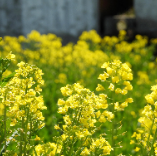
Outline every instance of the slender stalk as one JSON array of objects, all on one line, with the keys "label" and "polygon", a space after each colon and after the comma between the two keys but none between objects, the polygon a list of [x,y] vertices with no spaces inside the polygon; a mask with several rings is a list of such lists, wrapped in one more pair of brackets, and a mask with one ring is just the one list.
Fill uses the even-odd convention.
[{"label": "slender stalk", "polygon": [[37,156],[37,153],[34,147],[34,150],[35,156]]},{"label": "slender stalk", "polygon": [[145,155],[143,151],[143,144],[141,143],[140,142],[141,146],[141,150],[140,151],[142,155],[143,156]]},{"label": "slender stalk", "polygon": [[74,142],[74,138],[73,137],[72,145],[70,149],[69,156],[71,156],[73,151]]},{"label": "slender stalk", "polygon": [[25,124],[25,131],[24,136],[25,134],[24,141],[24,156],[26,156],[27,152],[26,150],[27,142],[27,134],[28,130],[27,125],[28,127],[29,114],[29,108],[26,108],[27,118]]},{"label": "slender stalk", "polygon": [[23,141],[23,137],[24,133],[23,135],[24,125],[24,117],[22,117],[22,124],[20,136],[20,152],[19,156],[22,156],[22,151]]},{"label": "slender stalk", "polygon": [[29,140],[29,145],[30,143],[31,138],[32,132],[31,134],[32,130],[32,121],[30,116],[30,127]]},{"label": "slender stalk", "polygon": [[112,127],[111,140],[111,145],[113,149],[111,152],[111,155],[114,156],[115,154],[115,150],[114,145],[115,147],[114,135],[114,131],[115,121],[115,117],[114,106],[114,102],[112,108],[112,112],[114,115],[114,117],[112,121]]},{"label": "slender stalk", "polygon": [[75,133],[74,132],[72,143],[70,150],[69,155],[70,156],[74,153],[72,153],[73,151],[73,149],[75,141],[74,142],[75,137]]},{"label": "slender stalk", "polygon": [[[27,129],[29,117],[29,108],[28,108],[26,103],[25,112],[27,117],[26,118],[24,130],[24,156],[26,156],[27,152],[26,150],[27,142],[27,133],[28,127]],[[28,85],[28,82],[26,82],[25,96],[27,93],[27,91],[28,87],[27,89]]]},{"label": "slender stalk", "polygon": [[6,136],[7,138],[6,133],[6,105],[4,105],[4,152],[6,152],[6,145],[7,147],[6,142]]},{"label": "slender stalk", "polygon": [[2,82],[2,77],[3,65],[2,61],[3,61],[1,58],[0,62],[1,60],[1,64],[0,73],[0,82]]},{"label": "slender stalk", "polygon": [[[74,156],[78,156],[81,150],[81,145],[77,151],[76,151]],[[86,139],[81,143],[85,143],[88,138],[86,135]]]},{"label": "slender stalk", "polygon": [[[6,136],[7,138],[7,131],[6,123],[7,119],[6,114],[7,109],[6,111],[7,107],[6,109],[6,104],[4,104],[4,152],[6,152],[7,143],[6,138],[7,140]],[[4,98],[5,100],[6,102],[6,92]]]},{"label": "slender stalk", "polygon": [[111,106],[111,110],[114,115],[114,119],[113,117],[112,122],[111,128],[112,130],[110,134],[111,134],[111,147],[114,149],[111,151],[111,155],[114,156],[115,154],[115,150],[114,145],[115,147],[114,135],[114,131],[115,121],[115,117],[114,104],[115,98],[114,100],[115,96],[114,98],[114,94],[115,93],[111,92],[111,97],[110,97],[112,100]]},{"label": "slender stalk", "polygon": [[153,136],[153,141],[151,145],[151,150],[149,155],[151,156],[151,154],[154,148],[153,147],[154,143],[156,139],[157,131],[157,127],[155,130],[154,138]]},{"label": "slender stalk", "polygon": [[151,133],[154,123],[154,116],[153,118],[152,125],[151,126],[148,138],[146,147],[149,147],[149,141]]}]

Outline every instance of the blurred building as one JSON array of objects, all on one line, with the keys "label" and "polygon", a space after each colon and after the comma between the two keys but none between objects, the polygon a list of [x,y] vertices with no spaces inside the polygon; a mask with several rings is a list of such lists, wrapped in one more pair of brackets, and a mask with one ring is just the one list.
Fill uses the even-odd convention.
[{"label": "blurred building", "polygon": [[[54,33],[63,38],[71,40],[72,39],[79,36],[82,32],[82,31],[94,29],[103,34],[112,34],[109,32],[114,32],[115,29],[121,25],[125,26],[125,21],[127,26],[129,25],[138,33],[142,33],[147,32],[150,34],[157,35],[157,8],[157,1],[153,0],[105,0],[0,0],[0,36],[9,35],[26,35],[32,31],[30,30],[36,30],[43,34],[44,33]],[[129,8],[134,5],[135,17],[119,16],[114,16],[124,12],[129,9]]]},{"label": "blurred building", "polygon": [[0,36],[7,35],[18,35],[22,34],[24,35],[28,34],[32,30],[36,30],[42,33],[54,33],[58,35],[67,35],[76,36],[80,34],[84,30],[98,29],[98,0],[0,0]]},{"label": "blurred building", "polygon": [[157,1],[155,0],[134,0],[134,6],[136,17],[136,30],[138,33],[147,35],[151,37],[157,37]]}]

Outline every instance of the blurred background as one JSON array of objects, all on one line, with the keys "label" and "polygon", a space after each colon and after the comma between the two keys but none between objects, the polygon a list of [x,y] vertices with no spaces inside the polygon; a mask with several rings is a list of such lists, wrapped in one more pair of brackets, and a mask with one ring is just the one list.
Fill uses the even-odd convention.
[{"label": "blurred background", "polygon": [[75,41],[82,31],[87,31],[93,29],[97,30],[101,36],[108,35],[112,35],[117,34],[117,30],[123,29],[127,30],[131,37],[136,33],[145,34],[149,36],[156,37],[157,35],[157,29],[155,25],[157,25],[157,10],[155,9],[157,5],[157,1],[151,0],[112,0],[65,0],[35,0],[31,1],[17,0],[0,0],[0,36],[9,35],[25,35],[31,32],[31,30],[36,30],[43,34],[44,33],[53,33],[63,38],[63,42]]},{"label": "blurred background", "polygon": [[45,1],[39,0],[26,0],[0,0],[0,36],[9,35],[11,36],[26,35],[32,31],[30,30],[37,30],[42,34],[53,33],[63,38],[63,44],[71,41],[76,42],[79,35],[84,31],[95,29],[101,36],[108,35],[115,35],[119,32],[117,31],[122,29],[126,30],[131,38],[138,33],[146,35],[153,37],[157,37],[157,1],[153,0],[102,0],[44,0]]}]

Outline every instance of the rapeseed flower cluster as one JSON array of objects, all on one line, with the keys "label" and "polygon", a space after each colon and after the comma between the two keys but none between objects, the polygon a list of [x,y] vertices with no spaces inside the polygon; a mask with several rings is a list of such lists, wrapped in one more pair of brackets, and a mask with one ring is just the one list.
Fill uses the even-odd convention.
[{"label": "rapeseed flower cluster", "polygon": [[[45,154],[53,153],[53,155],[57,154],[64,155],[84,155],[82,156],[91,155],[108,155],[115,150],[115,145],[111,139],[111,142],[113,146],[112,148],[109,142],[111,138],[117,137],[116,133],[112,133],[112,137],[107,134],[108,132],[97,134],[99,130],[105,126],[107,122],[110,123],[114,121],[112,121],[115,117],[115,113],[113,109],[112,112],[108,110],[109,105],[110,107],[114,103],[108,103],[109,99],[108,94],[100,93],[98,96],[88,89],[84,87],[78,83],[74,83],[73,85],[67,85],[61,88],[61,92],[64,98],[58,100],[58,113],[63,115],[63,124],[59,124],[54,126],[55,129],[62,132],[61,136],[54,138],[55,142],[56,143],[52,143],[56,148],[51,149],[50,144],[41,145],[37,145],[35,148],[39,155],[44,151],[45,151],[44,155]],[[116,94],[120,94],[125,95],[127,94],[128,90],[132,90],[133,88],[130,82],[133,78],[131,70],[126,63],[123,63],[118,60],[116,60],[110,63],[108,61],[101,66],[106,70],[104,74],[100,74],[98,78],[102,81],[107,83],[107,79],[110,79],[112,83],[110,83],[108,89]],[[133,98],[128,98],[119,106],[117,101],[114,105],[114,110],[118,111],[124,110],[128,103],[133,103]],[[97,91],[103,91],[106,89],[100,84],[98,84]],[[123,87],[123,89],[114,87],[114,85],[118,85],[119,83],[119,87]],[[114,131],[114,124],[111,131],[115,132]],[[113,95],[112,99],[115,100],[114,97]],[[47,150],[44,149],[47,147]]]},{"label": "rapeseed flower cluster", "polygon": [[[102,66],[101,68],[105,69],[104,73],[99,75],[98,79],[102,80],[100,81],[108,83],[108,86],[106,86],[111,93],[111,95],[114,99],[116,96],[117,95],[126,95],[128,92],[129,91],[133,90],[133,86],[131,85],[130,81],[133,80],[133,75],[131,70],[127,64],[122,62],[118,60],[114,60],[114,61],[110,63],[111,62],[105,62]],[[120,111],[124,110],[124,108],[128,106],[128,103],[132,103],[133,101],[133,99],[131,98],[126,98],[124,102],[114,101],[114,108],[116,111]],[[99,84],[98,85],[96,89],[97,91],[101,91],[105,90],[105,86],[104,88],[103,85]],[[125,98],[120,98],[123,99]]]},{"label": "rapeseed flower cluster", "polygon": [[[71,85],[67,85],[61,88],[62,95],[66,98],[58,100],[58,113],[63,115],[63,119],[64,123],[62,126],[56,124],[54,128],[61,131],[62,135],[54,139],[57,143],[49,143],[49,149],[51,148],[51,144],[55,145],[54,149],[49,152],[52,155],[59,153],[62,155],[82,155],[84,156],[94,154],[95,156],[100,154],[103,155],[108,155],[112,149],[110,145],[106,139],[101,135],[95,137],[97,131],[101,128],[102,124],[112,120],[114,116],[113,113],[106,110],[108,106],[105,94],[96,95],[88,89],[85,88],[77,83]],[[36,152],[42,151],[47,145],[46,143],[45,145],[41,146],[40,145],[36,146]],[[100,125],[98,126],[95,125]],[[54,151],[55,148],[55,153]],[[44,150],[47,151],[49,150]]]},{"label": "rapeseed flower cluster", "polygon": [[137,131],[133,133],[132,138],[130,144],[135,144],[136,146],[135,151],[137,152],[141,152],[141,154],[150,155],[157,155],[157,147],[156,149],[157,142],[156,138],[157,132],[156,128],[157,124],[156,125],[157,119],[157,85],[155,85],[151,87],[151,94],[147,94],[145,97],[147,104],[144,108],[141,113],[141,117],[138,120],[139,124],[140,122],[140,126],[141,127],[137,128]]},{"label": "rapeseed flower cluster", "polygon": [[[46,109],[41,92],[42,91],[41,86],[45,83],[42,79],[42,74],[43,76],[42,70],[33,65],[28,64],[23,62],[17,64],[18,68],[15,72],[14,76],[6,83],[3,78],[0,89],[0,96],[1,100],[0,107],[1,108],[0,115],[0,119],[2,119],[2,131],[0,134],[2,141],[0,145],[4,145],[1,150],[7,155],[13,154],[22,155],[22,153],[25,155],[33,150],[32,141],[32,135],[34,135],[34,132],[40,129],[45,125],[44,118],[42,114],[42,110]],[[6,150],[6,146],[12,142],[16,144],[16,150]],[[14,55],[10,53],[4,60],[13,59]],[[41,140],[38,137],[34,140]],[[15,135],[16,133],[16,137],[14,137]]]},{"label": "rapeseed flower cluster", "polygon": [[[9,115],[10,113],[12,118],[13,117],[19,120],[22,120],[22,117],[27,116],[27,112],[30,116],[29,117],[32,121],[36,123],[37,121],[43,121],[44,119],[44,117],[42,115],[41,110],[46,109],[46,106],[44,106],[43,98],[40,94],[42,90],[41,87],[44,83],[44,82],[42,79],[42,74],[43,76],[42,70],[41,70],[35,66],[22,62],[21,62],[16,65],[20,68],[15,71],[17,73],[13,76],[15,77],[4,87],[7,87],[7,93],[2,93],[4,94],[8,94],[7,96],[11,98],[11,96],[14,104],[9,110]],[[41,122],[41,124],[39,124],[39,127],[43,127],[40,125],[44,124]]]},{"label": "rapeseed flower cluster", "polygon": [[[105,92],[107,93],[108,109],[111,110],[114,115],[113,121],[112,122],[109,127],[107,128],[111,130],[108,133],[108,137],[109,135],[111,145],[113,149],[111,153],[111,155],[115,155],[116,149],[122,147],[121,142],[117,142],[117,138],[125,135],[125,132],[118,132],[122,127],[121,121],[124,119],[118,117],[118,112],[120,111],[124,111],[125,107],[127,107],[129,103],[131,103],[133,102],[133,98],[129,97],[130,98],[127,97],[128,91],[134,90],[133,89],[133,87],[130,81],[133,80],[133,76],[132,71],[128,65],[126,64],[128,63],[123,63],[119,60],[115,60],[111,62],[106,62],[100,67],[104,69],[104,70],[103,74],[100,74],[98,78],[99,79],[101,80],[101,84],[98,84],[96,90],[97,91],[101,92]],[[118,123],[120,123],[120,126],[118,126]]]},{"label": "rapeseed flower cluster", "polygon": [[81,40],[92,41],[90,42],[96,43],[100,43],[101,42],[101,38],[97,33],[95,30],[92,30],[88,32],[84,31],[80,37],[78,38]]}]

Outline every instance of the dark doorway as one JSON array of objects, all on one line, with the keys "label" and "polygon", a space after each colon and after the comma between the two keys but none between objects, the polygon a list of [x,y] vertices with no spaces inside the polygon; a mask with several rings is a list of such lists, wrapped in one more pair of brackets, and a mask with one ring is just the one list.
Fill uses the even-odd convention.
[{"label": "dark doorway", "polygon": [[102,35],[103,35],[105,31],[104,28],[104,19],[108,16],[112,16],[126,12],[126,11],[132,7],[133,7],[133,0],[99,0],[99,27],[100,25],[99,29],[99,33]]}]

